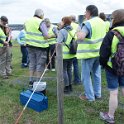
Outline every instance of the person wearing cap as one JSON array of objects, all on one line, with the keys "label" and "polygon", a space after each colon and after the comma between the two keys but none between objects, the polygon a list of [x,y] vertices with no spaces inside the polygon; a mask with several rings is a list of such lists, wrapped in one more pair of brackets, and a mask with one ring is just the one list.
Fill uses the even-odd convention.
[{"label": "person wearing cap", "polygon": [[1,16],[0,21],[1,19],[1,28],[6,36],[6,40],[8,43],[8,45],[6,47],[6,52],[2,55],[6,58],[4,58],[4,62],[3,63],[5,64],[2,64],[1,72],[4,79],[5,79],[9,78],[7,77],[10,76],[12,71],[11,66],[12,56],[11,45],[12,47],[11,38],[12,38],[11,35],[11,30],[9,26],[8,25],[8,18],[5,16]]},{"label": "person wearing cap", "polygon": [[[74,85],[77,85],[81,84],[81,80],[79,74],[79,72],[78,61],[76,57],[73,59],[73,70],[74,80],[73,81]],[[70,16],[72,21],[71,25],[74,30],[77,31],[79,27],[78,23],[76,23],[76,16],[72,15]],[[76,32],[75,31],[75,33],[76,33]]]},{"label": "person wearing cap", "polygon": [[[109,108],[107,112],[100,112],[100,118],[105,121],[109,123],[114,124],[115,122],[114,118],[115,116],[115,112],[118,106],[118,92],[118,88],[120,87],[122,91],[122,94],[119,94],[119,95],[123,95],[124,98],[124,75],[118,76],[114,71],[112,67],[112,56],[116,53],[117,49],[117,46],[119,42],[119,39],[114,34],[113,30],[120,32],[124,39],[124,9],[117,9],[119,10],[115,10],[112,14],[112,25],[111,29],[106,35],[102,43],[100,50],[100,64],[105,68],[107,83],[107,88],[108,86],[110,96],[109,97]],[[123,48],[123,43],[122,46]]]},{"label": "person wearing cap", "polygon": [[[47,27],[45,22],[41,22],[43,21],[44,14],[42,10],[40,9],[36,9],[33,17],[27,20],[24,25],[25,25],[26,37],[26,45],[28,50],[29,60],[30,63],[29,64],[30,80],[29,85],[33,85],[34,80],[35,81],[39,81],[40,78],[45,68],[46,61],[47,57],[47,49],[49,46],[48,42],[47,40],[53,37],[55,37],[55,35],[49,35],[48,32]],[[36,78],[35,76],[36,73]]]},{"label": "person wearing cap", "polygon": [[80,99],[83,100],[87,100],[91,102],[101,98],[101,69],[99,61],[99,52],[102,41],[106,33],[105,25],[103,20],[102,19],[98,17],[98,8],[94,5],[90,5],[86,7],[86,10],[85,14],[86,20],[83,24],[82,30],[78,32],[77,35],[79,42],[78,41],[77,58],[80,59],[81,59],[82,64],[81,74],[82,72],[82,80],[84,87],[84,94],[80,95]]},{"label": "person wearing cap", "polygon": [[[47,65],[49,62],[49,58],[52,57],[51,59],[51,63],[49,64],[48,69],[51,69],[51,71],[55,71],[55,50],[56,38],[51,38],[47,40],[49,44],[49,48],[47,54]],[[44,21],[46,22],[48,30],[48,34],[51,35],[55,35],[57,38],[58,32],[57,26],[53,25],[48,18],[45,18]],[[54,52],[54,56],[53,54]]]}]

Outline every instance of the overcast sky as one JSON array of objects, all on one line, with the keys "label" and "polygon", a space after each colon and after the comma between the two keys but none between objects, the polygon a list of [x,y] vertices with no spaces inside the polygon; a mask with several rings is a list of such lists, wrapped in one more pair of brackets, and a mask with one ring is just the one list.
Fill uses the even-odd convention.
[{"label": "overcast sky", "polygon": [[83,14],[84,14],[86,6],[93,4],[97,6],[99,10],[99,12],[104,12],[108,14],[117,9],[121,9],[124,8],[124,0],[0,0],[0,16],[3,15],[7,16],[9,19],[9,23],[14,24],[22,24],[26,21],[25,20],[33,16],[34,14],[35,9],[40,8],[44,11],[45,17],[50,18],[51,22],[59,22],[63,16],[68,15],[72,15],[72,14],[77,16]]}]

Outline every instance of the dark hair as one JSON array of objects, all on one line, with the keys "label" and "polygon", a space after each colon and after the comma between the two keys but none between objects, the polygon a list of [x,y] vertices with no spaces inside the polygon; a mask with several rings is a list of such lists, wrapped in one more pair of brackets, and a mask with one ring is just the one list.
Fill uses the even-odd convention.
[{"label": "dark hair", "polygon": [[5,16],[1,16],[0,19],[4,22],[8,23],[8,18]]},{"label": "dark hair", "polygon": [[89,11],[91,16],[98,16],[98,8],[94,5],[90,5],[86,7],[86,11]]},{"label": "dark hair", "polygon": [[99,15],[99,16],[104,22],[106,19],[106,17],[104,13],[102,11]]},{"label": "dark hair", "polygon": [[64,26],[69,25],[71,25],[72,19],[71,21],[71,17],[65,16],[67,17],[63,17],[62,20],[64,24]]}]

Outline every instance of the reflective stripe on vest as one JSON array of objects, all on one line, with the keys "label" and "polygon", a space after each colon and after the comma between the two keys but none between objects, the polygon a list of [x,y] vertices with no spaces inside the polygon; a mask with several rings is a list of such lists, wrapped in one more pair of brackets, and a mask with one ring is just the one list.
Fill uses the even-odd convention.
[{"label": "reflective stripe on vest", "polygon": [[31,46],[39,47],[43,48],[47,48],[49,45],[47,41],[48,40],[45,40],[41,32],[38,30],[40,25],[42,21],[42,20],[36,17],[34,17],[25,22],[26,31],[26,35],[25,40],[26,38],[26,44],[27,44]]},{"label": "reflective stripe on vest", "polygon": [[[102,20],[98,17],[95,17],[87,21],[89,22],[91,26],[92,34],[91,38],[85,38],[84,41],[78,41],[79,45],[78,43],[78,48],[76,57],[79,59],[85,59],[97,57],[99,56],[99,52],[101,44],[106,33],[106,30],[104,21]],[[87,22],[86,20],[85,24]]]},{"label": "reflective stripe on vest", "polygon": [[[108,62],[107,63],[108,66],[112,68],[112,64],[111,60],[115,53],[116,53],[117,49],[117,45],[119,41],[117,37],[114,35],[112,42],[111,49],[111,53],[112,53],[110,57],[109,58]],[[115,28],[112,30],[116,30],[120,32],[123,37],[124,35],[124,26],[120,26]]]},{"label": "reflective stripe on vest", "polygon": [[[73,55],[69,53],[69,49],[63,42],[63,59],[70,59],[75,57],[77,55]],[[72,38],[68,32],[67,40],[64,42],[68,45],[69,45],[71,41]],[[75,33],[75,30],[71,30],[70,32],[72,35],[73,37]]]},{"label": "reflective stripe on vest", "polygon": [[[56,38],[51,38],[46,40],[49,42],[47,43],[52,44],[56,44]],[[55,26],[51,24],[50,28],[48,32],[49,35],[54,35],[53,30],[53,29]]]},{"label": "reflective stripe on vest", "polygon": [[[1,28],[0,29],[0,38],[3,42],[4,41],[6,40],[6,36]],[[0,43],[0,47],[3,47],[3,45],[4,44]]]}]

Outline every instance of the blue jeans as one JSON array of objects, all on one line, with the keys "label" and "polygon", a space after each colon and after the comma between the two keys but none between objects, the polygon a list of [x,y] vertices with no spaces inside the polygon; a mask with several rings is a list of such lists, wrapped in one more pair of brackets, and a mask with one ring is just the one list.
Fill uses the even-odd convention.
[{"label": "blue jeans", "polygon": [[[86,97],[91,101],[95,100],[95,96],[97,97],[101,97],[101,68],[99,63],[99,59],[98,57],[96,58],[86,59],[82,60],[82,79],[84,87]],[[91,78],[92,76],[92,80]]]},{"label": "blue jeans", "polygon": [[21,48],[22,58],[22,63],[28,63],[28,52],[26,46],[23,46],[22,44]]},{"label": "blue jeans", "polygon": [[74,75],[74,81],[72,82],[76,83],[80,83],[81,82],[79,74],[78,62],[77,58],[75,58],[73,59],[73,63],[74,71],[73,69]]},{"label": "blue jeans", "polygon": [[63,72],[64,82],[65,86],[68,86],[72,84],[72,65],[73,59],[64,59],[63,62]]},{"label": "blue jeans", "polygon": [[124,76],[122,76],[120,77],[107,70],[106,71],[106,77],[107,81],[108,89],[112,90],[116,90],[119,86],[124,88]]}]

